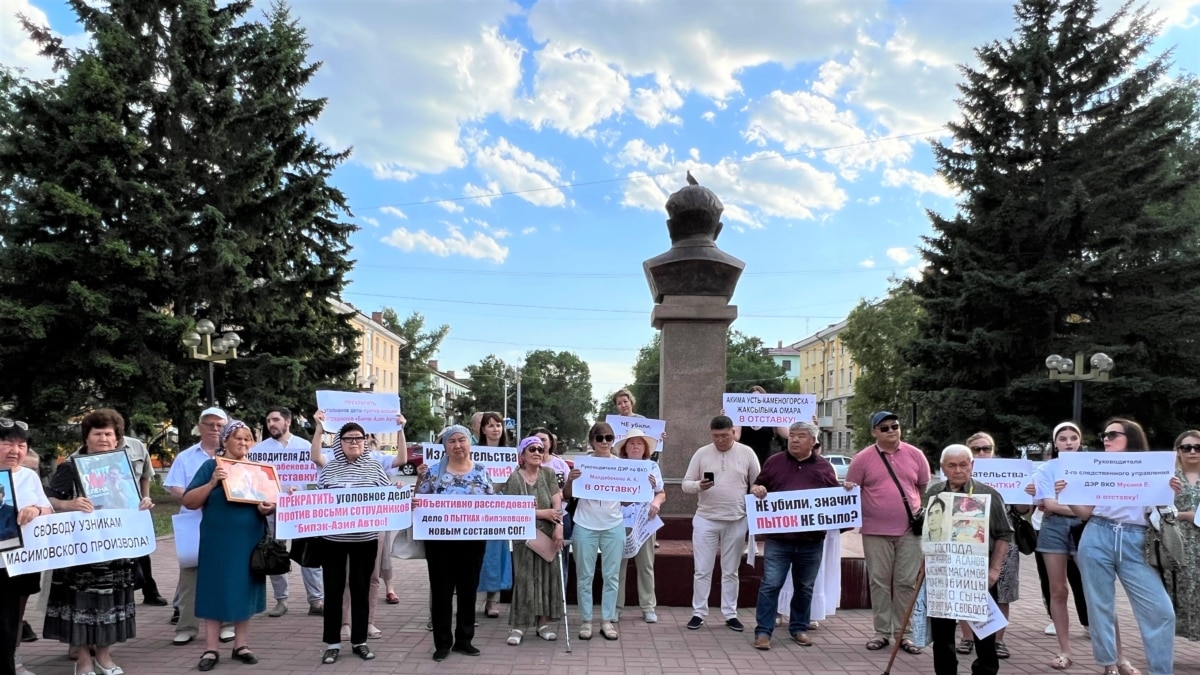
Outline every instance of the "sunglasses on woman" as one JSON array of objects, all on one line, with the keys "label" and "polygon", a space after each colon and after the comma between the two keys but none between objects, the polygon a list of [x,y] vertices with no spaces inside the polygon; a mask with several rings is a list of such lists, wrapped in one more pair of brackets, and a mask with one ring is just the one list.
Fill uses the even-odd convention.
[{"label": "sunglasses on woman", "polygon": [[1099,438],[1103,441],[1115,440],[1119,436],[1123,436],[1127,435],[1124,431],[1108,431],[1100,434]]},{"label": "sunglasses on woman", "polygon": [[614,442],[615,436],[610,434],[604,435],[598,435],[593,436],[593,441],[599,443],[609,443]]},{"label": "sunglasses on woman", "polygon": [[1194,444],[1187,444],[1178,446],[1177,450],[1184,453],[1200,453],[1200,445]]},{"label": "sunglasses on woman", "polygon": [[7,428],[11,428],[15,426],[23,430],[28,431],[29,429],[27,422],[17,420],[17,421],[7,418],[0,418],[0,427]]}]

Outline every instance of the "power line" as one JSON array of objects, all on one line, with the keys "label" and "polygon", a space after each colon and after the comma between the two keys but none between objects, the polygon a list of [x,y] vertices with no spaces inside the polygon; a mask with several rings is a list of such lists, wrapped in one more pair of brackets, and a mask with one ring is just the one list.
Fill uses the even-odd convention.
[{"label": "power line", "polygon": [[[467,196],[451,197],[366,207],[371,210],[379,210],[387,207],[398,208],[422,205],[432,205],[472,200],[487,199],[546,191],[609,184],[641,179],[675,175],[688,171],[687,166],[683,169],[672,170],[653,173],[559,184],[547,186],[489,193]],[[885,141],[898,140],[931,134],[942,130],[945,126],[934,129],[821,148],[811,148],[790,153],[781,153],[734,161],[722,162],[722,166],[739,165],[790,158],[805,155],[874,144]]]}]

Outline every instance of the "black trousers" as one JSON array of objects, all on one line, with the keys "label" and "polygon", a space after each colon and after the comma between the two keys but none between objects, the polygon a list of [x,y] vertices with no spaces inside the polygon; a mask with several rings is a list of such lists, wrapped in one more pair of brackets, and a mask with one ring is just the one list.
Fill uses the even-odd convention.
[{"label": "black trousers", "polygon": [[344,594],[349,580],[351,645],[360,645],[366,642],[369,617],[369,606],[370,579],[374,569],[379,542],[377,538],[362,542],[342,542],[325,539],[321,542],[322,568],[326,594],[324,606],[322,639],[327,644],[339,644],[341,640],[341,627],[344,622],[342,611]]},{"label": "black trousers", "polygon": [[[1067,579],[1081,625],[1088,628],[1088,610],[1081,577],[1079,569],[1072,556],[1067,557]],[[1035,560],[1038,572],[1042,597],[1046,610],[1049,616],[1050,591],[1048,575],[1043,554],[1035,551]]]},{"label": "black trousers", "polygon": [[[466,646],[471,645],[474,637],[475,608],[478,583],[486,545],[486,541],[425,541],[425,548],[431,597],[431,606],[430,610],[435,650],[450,649],[453,645]],[[452,634],[451,620],[454,613],[453,602],[456,593],[458,603],[455,627]]]},{"label": "black trousers", "polygon": [[[933,644],[934,675],[958,675],[958,661],[955,649],[958,639],[958,621],[953,619],[931,618],[931,636]],[[994,633],[983,639],[975,637],[974,641],[976,658],[973,662],[971,668],[972,675],[996,675],[999,670],[999,660],[996,653],[996,637]],[[996,586],[992,586],[989,591],[994,600],[996,596]]]},{"label": "black trousers", "polygon": [[161,597],[155,580],[152,575],[151,555],[147,555],[136,559],[136,564],[141,568],[143,583],[142,589],[144,599],[152,599]]},{"label": "black trousers", "polygon": [[20,640],[21,628],[21,601],[23,597],[39,592],[40,572],[10,577],[6,569],[0,567],[0,675],[15,675],[15,652]]}]

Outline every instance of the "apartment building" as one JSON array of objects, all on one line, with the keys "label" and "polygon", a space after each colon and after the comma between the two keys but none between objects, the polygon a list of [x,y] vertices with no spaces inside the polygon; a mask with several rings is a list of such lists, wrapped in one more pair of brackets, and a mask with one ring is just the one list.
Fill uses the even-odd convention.
[{"label": "apartment building", "polygon": [[818,422],[821,432],[821,442],[826,453],[851,455],[859,449],[852,447],[852,425],[856,422],[847,419],[847,406],[854,393],[854,383],[861,371],[840,337],[848,322],[843,320],[818,331],[812,335],[790,345],[779,343],[777,347],[767,349],[767,354],[783,367],[789,378],[798,382],[800,392],[816,395],[818,403]]}]

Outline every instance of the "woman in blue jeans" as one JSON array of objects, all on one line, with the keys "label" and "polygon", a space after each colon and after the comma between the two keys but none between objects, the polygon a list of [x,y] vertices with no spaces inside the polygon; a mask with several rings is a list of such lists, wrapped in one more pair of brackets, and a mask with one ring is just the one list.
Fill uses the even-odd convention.
[{"label": "woman in blue jeans", "polygon": [[[577,600],[581,615],[580,638],[586,640],[592,638],[593,598],[592,590],[597,554],[601,557],[601,574],[603,589],[601,608],[602,616],[601,633],[606,640],[617,640],[619,636],[614,624],[617,620],[616,606],[619,575],[626,535],[620,501],[612,500],[579,499],[574,515],[574,527],[572,537],[577,578]],[[588,441],[596,459],[617,462],[622,461],[612,456],[611,452],[615,438],[613,428],[605,422],[596,422],[588,432]],[[569,499],[572,495],[572,484],[581,474],[580,469],[572,469],[563,492]]]},{"label": "woman in blue jeans", "polygon": [[[1141,506],[1071,505],[1072,512],[1086,522],[1079,545],[1077,559],[1081,570],[1088,607],[1094,659],[1105,668],[1104,675],[1141,675],[1127,659],[1120,657],[1120,637],[1116,622],[1115,580],[1119,578],[1128,597],[1141,633],[1150,675],[1170,675],[1174,672],[1173,649],[1175,616],[1171,601],[1159,576],[1144,560],[1143,548],[1147,525],[1147,509]],[[1147,438],[1140,425],[1129,419],[1113,418],[1107,422],[1101,435],[1106,452],[1131,452],[1148,450]],[[1182,490],[1178,478],[1172,477],[1169,484],[1177,492]],[[1056,495],[1066,486],[1066,481],[1058,480],[1055,484]]]}]

